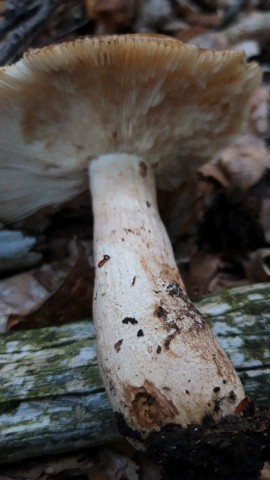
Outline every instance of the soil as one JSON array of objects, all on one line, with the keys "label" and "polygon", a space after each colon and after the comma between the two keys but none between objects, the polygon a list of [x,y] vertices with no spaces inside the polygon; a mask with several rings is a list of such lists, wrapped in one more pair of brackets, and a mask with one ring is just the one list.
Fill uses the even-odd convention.
[{"label": "soil", "polygon": [[139,432],[135,431],[128,427],[122,415],[117,414],[117,420],[119,431],[133,442],[145,443],[147,453],[161,469],[163,480],[259,480],[264,463],[270,456],[270,411],[252,412],[253,407],[250,403],[246,411],[242,412],[242,416],[228,416],[217,424],[209,417],[204,418],[202,425],[190,425],[187,429],[174,425],[167,425],[158,432],[152,433],[144,441]]}]

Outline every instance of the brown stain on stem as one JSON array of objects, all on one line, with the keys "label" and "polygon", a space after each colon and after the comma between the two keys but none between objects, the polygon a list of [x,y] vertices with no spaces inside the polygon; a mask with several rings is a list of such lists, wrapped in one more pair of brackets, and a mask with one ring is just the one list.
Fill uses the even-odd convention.
[{"label": "brown stain on stem", "polygon": [[147,170],[148,168],[145,162],[141,161],[139,164],[139,175],[143,177],[144,178],[145,178],[147,174]]},{"label": "brown stain on stem", "polygon": [[177,268],[175,267],[171,267],[170,265],[163,263],[161,265],[160,275],[161,279],[165,282],[176,282],[184,289],[185,287],[179,272]]},{"label": "brown stain on stem", "polygon": [[159,391],[152,382],[145,380],[143,386],[139,387],[127,386],[125,391],[126,401],[126,405],[129,411],[129,415],[137,426],[144,429],[157,428],[165,423],[172,420],[179,413],[172,401],[168,400],[165,395]]}]

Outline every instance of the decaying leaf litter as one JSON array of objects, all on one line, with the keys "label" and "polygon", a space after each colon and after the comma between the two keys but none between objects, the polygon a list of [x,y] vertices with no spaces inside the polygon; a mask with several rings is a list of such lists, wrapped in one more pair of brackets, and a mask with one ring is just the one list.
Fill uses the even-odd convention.
[{"label": "decaying leaf litter", "polygon": [[[268,2],[212,1],[159,1],[155,0],[137,2],[116,0],[84,2],[71,1],[68,9],[62,2],[45,1],[42,6],[37,2],[28,2],[27,12],[22,2],[3,2],[2,35],[0,55],[3,64],[16,60],[26,48],[37,47],[87,34],[94,35],[128,32],[153,32],[169,34],[199,46],[218,49],[231,47],[245,51],[248,58],[255,58],[262,66],[264,74],[264,85],[255,93],[247,131],[234,144],[223,152],[216,166],[203,167],[194,180],[198,198],[195,214],[182,225],[178,219],[183,191],[173,193],[163,201],[161,192],[161,210],[174,242],[175,251],[183,252],[182,244],[188,245],[185,256],[178,256],[178,262],[184,273],[189,293],[193,296],[218,291],[226,287],[268,280],[269,276],[269,152],[268,148],[269,134],[268,114],[269,88],[269,57],[268,42],[270,19]],[[68,317],[69,306],[65,311],[66,289],[56,288],[54,276],[48,274],[46,288],[47,293],[38,292],[35,299],[32,290],[32,278],[39,278],[39,270],[53,270],[58,261],[56,271],[64,284],[64,277],[70,275],[73,267],[67,268],[70,255],[70,240],[75,233],[80,252],[85,244],[91,257],[91,224],[85,225],[84,214],[78,214],[85,206],[83,198],[78,206],[69,205],[63,212],[57,212],[54,217],[43,220],[36,233],[37,219],[25,225],[18,225],[16,229],[36,238],[36,244],[28,247],[34,251],[36,260],[39,264],[36,270],[25,271],[25,266],[18,265],[18,270],[24,272],[11,278],[7,269],[2,272],[1,292],[13,281],[20,296],[23,292],[28,300],[17,302],[21,306],[15,310],[2,304],[5,317],[2,324],[8,328],[22,326],[26,328],[35,327],[35,317],[29,322],[29,312],[45,310],[53,292],[54,298],[53,311],[59,304],[62,320]],[[47,317],[40,311],[38,327],[42,325],[42,317],[48,325],[51,310],[49,305]],[[90,268],[80,282],[89,285],[88,278],[93,274]],[[78,304],[78,319],[82,315],[80,302],[75,301],[75,311]],[[62,223],[62,228],[53,228],[55,218]],[[29,282],[29,291],[21,292],[20,283],[25,287]],[[216,232],[215,239],[209,231],[211,226]],[[33,262],[33,258],[26,267],[32,268]],[[9,272],[15,272],[13,264]],[[77,314],[72,312],[74,321]],[[2,233],[7,228],[3,224]],[[208,276],[201,273],[208,271]],[[20,275],[26,276],[22,281]]]}]

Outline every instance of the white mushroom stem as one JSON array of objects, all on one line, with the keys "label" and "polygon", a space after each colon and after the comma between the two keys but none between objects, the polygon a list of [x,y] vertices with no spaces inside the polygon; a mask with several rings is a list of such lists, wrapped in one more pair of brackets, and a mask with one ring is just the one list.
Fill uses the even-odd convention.
[{"label": "white mushroom stem", "polygon": [[90,177],[95,222],[94,233],[94,253],[96,265],[96,278],[94,298],[94,317],[97,333],[97,346],[101,372],[114,411],[122,413],[129,426],[143,433],[155,430],[168,423],[179,424],[184,427],[192,423],[200,423],[206,414],[217,420],[222,416],[235,413],[235,409],[244,396],[243,388],[237,375],[226,355],[216,341],[210,330],[186,295],[175,261],[169,238],[159,216],[156,199],[154,172],[141,158],[125,154],[111,154],[100,157],[90,163]]}]

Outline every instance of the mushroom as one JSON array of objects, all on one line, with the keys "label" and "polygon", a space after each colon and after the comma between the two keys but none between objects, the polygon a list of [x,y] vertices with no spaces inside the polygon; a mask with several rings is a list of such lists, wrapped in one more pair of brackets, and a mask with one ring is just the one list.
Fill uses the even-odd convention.
[{"label": "mushroom", "polygon": [[175,261],[171,244],[158,212],[155,185],[167,190],[185,183],[195,169],[209,159],[215,160],[218,154],[238,133],[248,113],[250,96],[262,78],[259,68],[255,63],[247,64],[242,52],[206,51],[167,37],[136,34],[83,39],[30,51],[16,64],[0,69],[0,109],[1,113],[0,148],[0,219],[7,223],[18,221],[46,207],[61,205],[87,189],[90,183],[94,217],[94,252],[96,271],[93,314],[97,332],[97,346],[100,369],[108,395],[122,429],[142,444],[149,434],[171,424],[184,428],[201,423],[207,415],[217,422],[223,417],[234,413],[245,396],[242,385],[233,367],[206,324],[187,296]]}]

